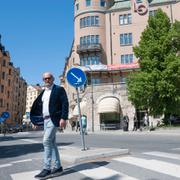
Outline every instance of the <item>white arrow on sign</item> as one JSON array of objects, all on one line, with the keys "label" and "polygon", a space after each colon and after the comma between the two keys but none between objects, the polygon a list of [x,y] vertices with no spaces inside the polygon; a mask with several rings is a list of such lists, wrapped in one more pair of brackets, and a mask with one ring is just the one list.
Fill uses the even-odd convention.
[{"label": "white arrow on sign", "polygon": [[71,72],[71,75],[75,77],[77,79],[77,83],[78,83],[82,82],[82,78],[81,77],[77,77],[74,73]]}]

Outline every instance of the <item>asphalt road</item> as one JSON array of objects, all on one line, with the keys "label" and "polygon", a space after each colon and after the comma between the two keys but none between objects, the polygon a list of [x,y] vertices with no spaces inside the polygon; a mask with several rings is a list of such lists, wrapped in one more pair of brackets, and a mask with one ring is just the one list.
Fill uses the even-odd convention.
[{"label": "asphalt road", "polygon": [[[179,133],[172,133],[128,132],[106,132],[104,133],[90,133],[85,136],[85,141],[86,147],[93,148],[91,147],[112,148],[126,148],[130,150],[130,154],[127,156],[114,157],[102,159],[98,159],[92,162],[89,162],[73,165],[62,162],[66,172],[60,178],[68,180],[72,178],[75,180],[95,179],[110,179],[114,180],[119,179],[152,179],[175,180],[180,178],[180,154]],[[37,173],[41,169],[42,163],[42,157],[43,147],[41,143],[42,139],[42,132],[38,131],[39,132],[22,133],[7,135],[6,137],[0,136],[0,174],[1,180],[20,180],[25,178],[27,180],[32,180],[33,175]],[[58,133],[57,138],[58,147],[65,146],[69,147],[74,146],[82,148],[81,136],[77,133],[68,133]],[[59,179],[58,177],[53,179]]]}]

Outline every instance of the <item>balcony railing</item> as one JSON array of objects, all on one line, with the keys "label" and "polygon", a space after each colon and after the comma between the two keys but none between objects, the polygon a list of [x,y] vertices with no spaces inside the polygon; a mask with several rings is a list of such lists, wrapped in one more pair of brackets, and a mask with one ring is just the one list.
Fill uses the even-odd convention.
[{"label": "balcony railing", "polygon": [[102,44],[97,43],[99,44],[93,44],[79,45],[77,47],[77,53],[79,54],[83,53],[96,52],[100,52],[102,50],[101,45]]}]

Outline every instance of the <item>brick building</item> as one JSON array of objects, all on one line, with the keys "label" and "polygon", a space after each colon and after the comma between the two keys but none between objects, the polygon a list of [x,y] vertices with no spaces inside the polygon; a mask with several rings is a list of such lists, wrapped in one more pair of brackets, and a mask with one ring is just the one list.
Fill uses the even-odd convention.
[{"label": "brick building", "polygon": [[[64,71],[61,77],[61,82],[66,89],[70,102],[70,115],[69,119],[77,119],[77,99],[75,89],[68,84],[66,80],[66,74],[69,69],[74,66],[79,66],[86,72],[87,78],[87,83],[85,87],[81,88],[80,97],[82,114],[87,115],[88,123],[88,130],[98,130],[103,129],[105,125],[112,125],[113,128],[122,128],[123,124],[122,119],[124,115],[128,114],[130,120],[129,123],[129,130],[132,130],[133,126],[133,116],[137,111],[128,100],[126,85],[126,75],[130,72],[139,70],[138,61],[133,52],[133,46],[137,45],[140,39],[141,34],[147,25],[148,17],[154,15],[159,7],[165,12],[166,12],[172,23],[176,20],[180,20],[180,14],[178,11],[180,8],[180,0],[152,0],[150,1],[138,0],[74,0],[74,39],[71,50],[65,64]],[[155,125],[156,123],[155,117],[152,120]]]},{"label": "brick building", "polygon": [[27,85],[26,81],[22,78],[20,72],[20,68],[18,68],[14,67],[12,62],[10,60],[10,56],[9,52],[5,50],[5,47],[1,44],[1,40],[0,42],[0,114],[3,112],[8,112],[10,113],[10,117],[6,120],[6,123],[10,125],[21,125],[23,116],[24,112],[25,114],[26,104],[26,91]]}]

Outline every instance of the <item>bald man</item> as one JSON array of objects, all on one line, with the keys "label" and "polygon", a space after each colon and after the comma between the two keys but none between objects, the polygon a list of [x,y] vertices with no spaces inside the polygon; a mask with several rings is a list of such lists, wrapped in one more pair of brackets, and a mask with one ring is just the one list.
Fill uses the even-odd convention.
[{"label": "bald man", "polygon": [[[68,113],[69,105],[67,95],[63,87],[58,86],[54,84],[54,76],[49,72],[44,72],[43,75],[44,86],[45,88],[40,94],[34,102],[31,109],[30,116],[31,120],[34,125],[34,128],[38,127],[35,121],[35,117],[41,117],[43,118],[44,130],[43,142],[44,150],[44,162],[43,169],[40,173],[35,176],[35,178],[40,179],[44,179],[52,177],[58,176],[62,174],[63,170],[60,159],[60,157],[56,143],[56,136],[57,128],[59,127],[64,128],[66,123],[66,121],[68,118]],[[51,163],[52,159],[54,162],[54,166],[55,167],[51,168]]]}]

